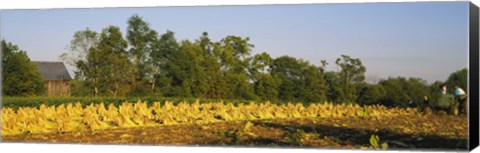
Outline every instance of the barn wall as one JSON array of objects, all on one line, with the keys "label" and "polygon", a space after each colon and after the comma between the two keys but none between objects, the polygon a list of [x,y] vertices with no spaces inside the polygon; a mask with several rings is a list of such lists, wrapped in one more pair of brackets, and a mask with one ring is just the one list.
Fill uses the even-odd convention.
[{"label": "barn wall", "polygon": [[46,96],[59,96],[61,97],[70,96],[70,88],[71,82],[69,81],[46,81],[45,85],[47,90],[46,92]]}]

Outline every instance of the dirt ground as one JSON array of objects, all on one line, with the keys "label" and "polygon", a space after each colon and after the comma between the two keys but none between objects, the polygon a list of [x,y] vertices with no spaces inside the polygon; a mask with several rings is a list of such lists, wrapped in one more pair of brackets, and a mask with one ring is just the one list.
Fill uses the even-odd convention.
[{"label": "dirt ground", "polygon": [[451,150],[467,150],[468,129],[467,116],[431,115],[426,116],[402,116],[390,118],[317,118],[262,120],[250,121],[251,127],[245,128],[247,121],[235,122],[223,122],[200,125],[178,125],[151,127],[123,128],[95,131],[85,131],[65,133],[35,134],[26,134],[2,137],[3,142],[25,142],[58,143],[105,144],[163,145],[204,146],[236,146],[259,147],[305,147],[324,148],[367,149],[371,146],[370,139],[373,134],[378,135],[380,143],[388,143],[388,148],[397,150],[406,149]]}]

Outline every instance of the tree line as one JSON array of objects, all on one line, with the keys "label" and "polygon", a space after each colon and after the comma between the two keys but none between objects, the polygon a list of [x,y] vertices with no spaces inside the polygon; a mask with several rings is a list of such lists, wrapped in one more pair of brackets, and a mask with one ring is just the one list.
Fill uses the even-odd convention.
[{"label": "tree line", "polygon": [[[447,84],[452,86],[459,85],[465,90],[467,72],[466,68],[453,73],[445,82],[438,81],[431,84],[420,78],[391,77],[375,83],[366,83],[365,78],[366,67],[362,63],[360,59],[346,55],[342,55],[333,63],[339,67],[339,71],[326,71],[325,67],[329,64],[324,60],[319,61],[318,66],[300,58],[285,56],[274,58],[265,52],[253,55],[251,51],[255,46],[249,42],[249,37],[227,36],[215,42],[210,39],[206,31],[200,37],[194,40],[176,40],[174,32],[168,30],[163,34],[158,34],[141,16],[133,15],[127,21],[128,26],[125,38],[118,26],[109,26],[98,32],[87,29],[75,32],[69,46],[69,50],[59,56],[67,63],[77,68],[71,90],[72,96],[150,96],[221,99],[233,99],[283,101],[320,102],[372,104],[381,104],[389,106],[406,106],[409,100],[421,100],[425,95],[432,96],[440,90],[440,86]],[[41,81],[33,81],[27,84],[36,84],[34,88],[24,91],[17,88],[11,88],[17,84],[9,80],[12,74],[25,75],[19,71],[30,71],[24,78],[36,78],[38,74],[31,65],[24,51],[19,51],[17,46],[2,41],[2,53],[5,49],[26,59],[27,60],[9,60],[10,57],[3,56],[4,67],[2,77],[4,84],[3,93],[8,96],[39,95],[42,91]],[[11,61],[22,62],[25,68],[18,68],[12,71],[5,67],[18,67],[20,64],[7,64]]]}]

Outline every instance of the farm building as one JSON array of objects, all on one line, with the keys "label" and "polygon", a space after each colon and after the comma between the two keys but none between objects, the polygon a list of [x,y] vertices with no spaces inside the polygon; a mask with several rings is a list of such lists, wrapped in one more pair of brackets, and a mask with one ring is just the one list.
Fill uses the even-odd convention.
[{"label": "farm building", "polygon": [[45,96],[70,96],[70,92],[71,80],[72,80],[63,62],[55,62],[35,61],[31,61],[36,65],[37,65],[39,71],[42,77],[45,82],[45,90],[46,88]]}]

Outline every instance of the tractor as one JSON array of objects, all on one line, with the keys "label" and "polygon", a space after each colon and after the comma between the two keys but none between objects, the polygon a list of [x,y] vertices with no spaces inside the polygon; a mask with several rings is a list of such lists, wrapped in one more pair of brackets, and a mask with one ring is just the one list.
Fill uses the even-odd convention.
[{"label": "tractor", "polygon": [[[451,94],[440,94],[442,95],[437,95],[437,96],[436,100],[435,100],[429,104],[430,109],[432,109],[434,113],[439,113],[437,112],[444,111],[448,113],[446,114],[453,115],[458,115],[459,111],[458,109],[459,103],[455,98],[455,96]],[[462,110],[466,110],[466,106],[463,106]],[[463,103],[467,103],[465,97],[465,102]]]},{"label": "tractor", "polygon": [[444,111],[451,115],[455,115],[458,114],[457,105],[458,105],[455,100],[455,96],[450,94],[444,94],[437,98],[438,99],[434,102],[433,111],[435,112]]}]

